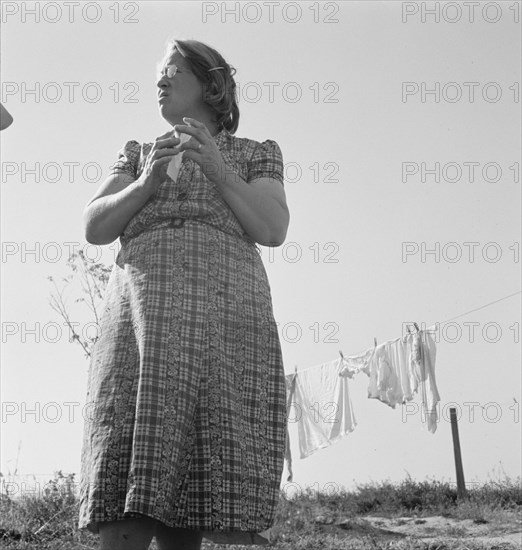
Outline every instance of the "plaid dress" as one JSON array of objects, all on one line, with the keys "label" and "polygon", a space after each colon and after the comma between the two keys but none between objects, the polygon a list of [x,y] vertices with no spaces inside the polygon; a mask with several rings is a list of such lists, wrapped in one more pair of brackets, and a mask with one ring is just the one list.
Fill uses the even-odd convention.
[{"label": "plaid dress", "polygon": [[[273,313],[270,285],[256,243],[248,236],[215,185],[207,179],[196,162],[184,158],[176,182],[168,177],[126,226],[120,237],[121,246],[106,287],[99,337],[93,349],[89,369],[81,469],[79,528],[98,533],[98,523],[146,515],[169,526],[200,530],[208,540],[246,544],[255,540],[254,534],[267,530],[274,524],[284,460],[287,411],[285,379],[280,343]],[[283,160],[276,141],[259,142],[234,136],[224,129],[214,138],[227,166],[248,182],[263,176],[274,177],[283,184]],[[153,144],[127,141],[112,169],[139,176]]]}]

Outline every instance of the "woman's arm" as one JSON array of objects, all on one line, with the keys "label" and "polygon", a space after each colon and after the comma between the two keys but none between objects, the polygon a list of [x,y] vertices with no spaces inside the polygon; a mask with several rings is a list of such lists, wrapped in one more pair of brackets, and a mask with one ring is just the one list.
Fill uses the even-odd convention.
[{"label": "woman's arm", "polygon": [[272,247],[280,246],[285,240],[289,224],[289,211],[287,206],[285,192],[282,184],[276,178],[263,177],[247,182],[238,175],[228,170],[222,170],[222,176],[214,180],[224,199],[230,207],[249,236],[261,245]]},{"label": "woman's arm", "polygon": [[279,246],[284,242],[289,224],[289,213],[282,181],[284,169],[281,152],[278,144],[271,139],[257,145],[251,158],[246,181],[228,167],[218,146],[204,123],[190,117],[183,117],[184,125],[178,124],[173,127],[177,132],[189,134],[194,137],[198,148],[194,147],[194,140],[190,140],[180,145],[177,149],[184,152],[185,156],[199,164],[204,174],[218,189],[248,235],[259,244],[272,247]]},{"label": "woman's arm", "polygon": [[178,152],[172,147],[179,144],[180,140],[171,136],[171,130],[156,139],[146,159],[140,176],[136,179],[133,175],[137,159],[137,148],[139,144],[134,141],[128,142],[120,154],[120,158],[124,158],[123,167],[129,166],[134,169],[130,173],[121,168],[104,182],[96,194],[86,206],[84,212],[85,237],[89,243],[101,245],[109,244],[119,237],[132,217],[141,209],[165,179],[167,166],[170,161]]},{"label": "woman's arm", "polygon": [[110,176],[102,185],[98,191],[85,207],[83,214],[86,241],[92,244],[101,245],[109,244],[119,237],[130,220],[134,215],[146,202],[150,196],[150,190],[145,189],[140,179],[136,180],[129,174],[121,173]]}]

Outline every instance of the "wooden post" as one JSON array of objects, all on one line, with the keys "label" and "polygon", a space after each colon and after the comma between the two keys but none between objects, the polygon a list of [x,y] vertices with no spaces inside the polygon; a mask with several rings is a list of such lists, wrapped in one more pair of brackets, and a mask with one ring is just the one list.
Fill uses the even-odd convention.
[{"label": "wooden post", "polygon": [[454,455],[456,471],[457,489],[457,494],[458,498],[463,498],[467,496],[467,492],[465,486],[460,447],[456,412],[456,408],[450,407],[450,416],[452,432]]}]

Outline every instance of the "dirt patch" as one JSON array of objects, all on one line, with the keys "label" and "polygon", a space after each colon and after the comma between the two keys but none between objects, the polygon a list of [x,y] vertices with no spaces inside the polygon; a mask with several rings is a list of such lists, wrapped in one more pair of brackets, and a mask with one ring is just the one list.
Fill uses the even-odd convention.
[{"label": "dirt patch", "polygon": [[396,517],[368,516],[338,520],[334,522],[322,521],[323,518],[316,518],[315,526],[317,530],[324,533],[342,537],[371,536],[381,539],[395,540],[408,537],[426,542],[432,542],[456,540],[465,538],[477,542],[483,542],[491,545],[504,544],[512,544],[516,548],[522,548],[522,512],[505,512],[488,520],[459,519],[441,516],[415,517]]},{"label": "dirt patch", "polygon": [[420,539],[426,542],[431,542],[441,538],[448,539],[468,538],[478,541],[489,542],[497,544],[505,542],[512,543],[517,543],[522,546],[522,523],[520,519],[520,514],[513,513],[511,518],[507,521],[477,522],[472,519],[459,519],[440,516],[435,516],[418,518],[404,517],[400,518],[368,517],[364,518],[373,526]]}]

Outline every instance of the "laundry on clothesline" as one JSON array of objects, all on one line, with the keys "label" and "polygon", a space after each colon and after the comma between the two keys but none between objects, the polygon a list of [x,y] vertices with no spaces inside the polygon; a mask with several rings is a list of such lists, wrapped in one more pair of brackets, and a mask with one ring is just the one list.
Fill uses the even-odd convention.
[{"label": "laundry on clothesline", "polygon": [[356,425],[355,417],[349,394],[347,378],[338,376],[343,366],[340,358],[297,373],[293,403],[294,410],[289,410],[290,421],[295,420],[298,426],[299,445],[301,458],[305,458],[317,450],[328,446],[354,429]]},{"label": "laundry on clothesline", "polygon": [[[436,346],[431,331],[419,331],[373,346],[358,355],[345,356],[341,353],[340,358],[305,369],[286,376],[288,422],[297,422],[300,457],[305,458],[314,452],[330,445],[354,430],[357,424],[349,393],[348,380],[363,371],[369,378],[368,398],[378,399],[392,408],[412,400],[416,395],[420,395],[422,411],[421,420],[433,434],[436,430],[438,418],[437,405],[440,399],[435,377]],[[285,455],[289,473],[287,481],[291,481],[293,476],[288,423]]]},{"label": "laundry on clothesline", "polygon": [[343,367],[340,373],[341,376],[345,376],[352,379],[354,375],[362,371],[369,375],[369,363],[375,352],[375,346],[373,346],[360,354],[352,356],[342,356],[343,363]]},{"label": "laundry on clothesline", "polygon": [[[285,376],[286,389],[287,399],[287,413],[290,409],[293,397],[295,393],[295,389],[297,374],[297,368],[294,374]],[[292,466],[292,461],[290,445],[290,439],[288,427],[288,422],[287,420],[286,433],[285,456],[285,461],[287,462],[288,474],[287,481],[292,481],[293,477]]]},{"label": "laundry on clothesline", "polygon": [[393,340],[388,341],[376,346],[368,365],[369,375],[368,398],[377,399],[395,409],[397,404],[403,404],[414,399],[415,395],[420,393],[422,410],[421,421],[426,420],[428,430],[432,433],[436,432],[438,416],[436,407],[440,399],[435,379],[435,369],[436,349],[434,340],[430,332],[419,331]]}]

